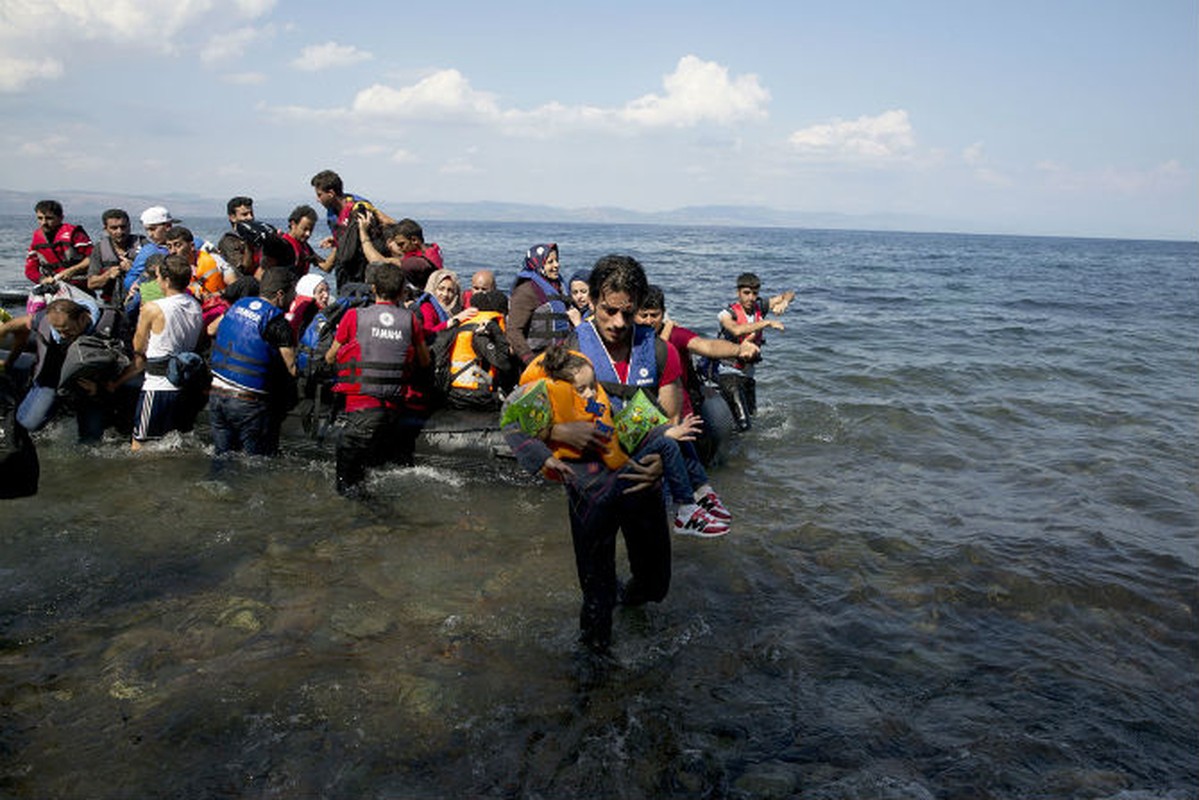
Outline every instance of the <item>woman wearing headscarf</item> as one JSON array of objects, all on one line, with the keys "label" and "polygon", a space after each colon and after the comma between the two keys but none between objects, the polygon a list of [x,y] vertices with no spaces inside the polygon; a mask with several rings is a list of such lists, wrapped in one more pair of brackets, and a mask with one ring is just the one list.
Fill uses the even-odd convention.
[{"label": "woman wearing headscarf", "polygon": [[462,293],[457,274],[448,269],[437,269],[429,277],[425,286],[425,290],[416,300],[417,309],[422,318],[422,326],[427,338],[431,338],[436,333],[447,328],[456,326],[476,315],[479,310],[474,308],[463,308],[461,300]]},{"label": "woman wearing headscarf", "polygon": [[590,270],[575,272],[568,281],[566,287],[570,293],[570,301],[567,312],[572,325],[576,327],[583,321],[589,319],[594,315],[591,307],[589,286]]},{"label": "woman wearing headscarf", "polygon": [[553,243],[535,245],[528,250],[522,270],[517,276],[510,298],[507,331],[507,337],[514,354],[526,364],[553,342],[565,338],[573,328],[568,316],[569,297],[564,292],[561,282],[558,247]]},{"label": "woman wearing headscarf", "polygon": [[295,296],[286,315],[296,335],[298,340],[316,314],[328,304],[330,296],[329,286],[324,277],[316,274],[306,274],[297,281],[295,288]]}]

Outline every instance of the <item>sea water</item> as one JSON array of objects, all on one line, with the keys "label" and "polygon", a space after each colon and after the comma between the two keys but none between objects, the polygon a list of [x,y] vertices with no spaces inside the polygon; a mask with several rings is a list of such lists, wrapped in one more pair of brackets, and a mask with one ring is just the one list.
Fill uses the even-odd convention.
[{"label": "sea water", "polygon": [[[417,467],[374,474],[375,503],[355,504],[335,495],[328,451],[294,438],[277,460],[248,460],[212,481],[204,432],[133,455],[117,437],[81,450],[69,421],[37,436],[43,471],[39,496],[0,504],[0,796],[11,797],[417,797],[1194,798],[1199,790],[1197,461],[1199,244],[838,231],[445,222],[425,225],[453,269],[492,268],[509,283],[531,243],[557,241],[566,276],[610,252],[634,254],[666,292],[669,315],[706,335],[745,269],[760,274],[765,293],[797,290],[782,331],[769,331],[759,375],[759,415],[712,477],[735,521],[723,539],[675,538],[672,592],[662,604],[616,614],[614,663],[598,674],[576,658],[578,596],[562,490],[526,477],[504,459],[449,457],[423,447]],[[18,287],[30,219],[0,225],[0,284]],[[215,239],[224,220],[192,222],[196,232]]]}]

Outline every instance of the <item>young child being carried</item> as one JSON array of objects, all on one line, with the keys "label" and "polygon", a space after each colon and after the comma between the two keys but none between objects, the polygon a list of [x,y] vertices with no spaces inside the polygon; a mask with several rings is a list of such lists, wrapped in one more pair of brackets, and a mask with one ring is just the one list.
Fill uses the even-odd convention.
[{"label": "young child being carried", "polygon": [[[538,422],[521,424],[526,432],[550,442],[551,452],[536,464],[526,464],[552,480],[569,481],[573,474],[571,463],[597,456],[612,471],[623,469],[631,456],[637,460],[651,453],[661,456],[665,482],[674,512],[673,528],[677,533],[709,537],[723,536],[730,529],[727,518],[718,517],[695,501],[712,490],[709,485],[693,490],[678,442],[694,439],[702,425],[702,418],[691,414],[675,426],[642,393],[632,398],[614,419],[606,391],[598,384],[593,366],[583,354],[568,349],[562,342],[553,344],[530,364],[521,378],[526,394],[515,394],[505,408],[504,423],[520,418],[521,397],[529,396],[524,405],[535,406],[532,393],[543,391],[550,410]],[[539,451],[533,460],[541,459],[545,451]]]}]

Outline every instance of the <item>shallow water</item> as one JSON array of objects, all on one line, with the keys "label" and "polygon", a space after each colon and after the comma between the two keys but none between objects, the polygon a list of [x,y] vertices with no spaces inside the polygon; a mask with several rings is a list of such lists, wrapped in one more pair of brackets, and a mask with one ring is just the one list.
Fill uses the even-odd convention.
[{"label": "shallow water", "polygon": [[1196,447],[1199,248],[1193,244],[797,231],[584,226],[555,228],[461,223],[430,231],[454,264],[511,265],[532,241],[559,240],[567,273],[610,250],[635,253],[665,290],[673,316],[706,333],[737,272],[752,266],[770,290],[799,289],[784,332],[769,335],[758,419],[713,478],[735,516],[733,533],[720,540],[675,539],[673,589],[664,604],[617,614],[614,663],[603,669],[575,658],[577,594],[562,491],[529,480],[504,459],[449,457],[425,451],[416,469],[375,475],[376,504],[354,505],[335,496],[327,453],[296,438],[279,460],[246,462],[214,481],[203,433],[133,457],[115,440],[80,451],[68,423],[40,435],[42,493],[0,505],[0,795],[15,797],[646,797],[1196,797],[1199,784]]}]

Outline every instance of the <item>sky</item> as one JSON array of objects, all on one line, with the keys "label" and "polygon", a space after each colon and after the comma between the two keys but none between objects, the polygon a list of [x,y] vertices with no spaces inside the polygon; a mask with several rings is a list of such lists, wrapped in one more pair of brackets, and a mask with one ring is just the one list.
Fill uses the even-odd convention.
[{"label": "sky", "polygon": [[729,1],[477,2],[402,3],[365,0],[345,4],[265,0],[0,0],[0,189],[46,193],[70,190],[141,194],[178,193],[225,198],[240,194],[313,203],[310,176],[334,168],[352,191],[402,209],[403,203],[488,201],[658,211],[697,205],[745,205],[814,213],[896,215],[927,220],[926,229],[1138,238],[1199,238],[1199,4],[1192,0],[959,0]]}]

